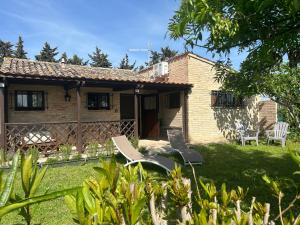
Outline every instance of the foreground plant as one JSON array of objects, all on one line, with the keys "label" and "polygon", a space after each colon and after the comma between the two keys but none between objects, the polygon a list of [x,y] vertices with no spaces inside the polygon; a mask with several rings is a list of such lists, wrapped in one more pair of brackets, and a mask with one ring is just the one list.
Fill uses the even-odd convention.
[{"label": "foreground plant", "polygon": [[144,183],[138,180],[138,171],[139,167],[125,169],[120,167],[114,160],[110,161],[106,161],[102,160],[99,167],[95,167],[96,177],[84,181],[82,190],[78,191],[77,195],[69,195],[64,198],[73,216],[74,221],[79,224],[123,224],[134,225],[140,220],[142,211],[144,209],[145,205]]},{"label": "foreground plant", "polygon": [[20,209],[20,215],[23,216],[27,224],[31,224],[32,216],[30,210],[30,205],[35,204],[46,201],[52,200],[66,195],[74,192],[78,190],[78,188],[67,189],[50,193],[45,193],[41,195],[36,196],[36,193],[46,173],[47,167],[42,168],[38,173],[37,162],[32,160],[32,155],[21,155],[21,172],[22,188],[24,192],[24,197],[19,196],[14,192],[14,188],[15,182],[19,161],[20,155],[17,151],[13,159],[11,171],[4,182],[3,175],[3,171],[1,171],[0,176],[0,219],[5,215],[15,210]]}]

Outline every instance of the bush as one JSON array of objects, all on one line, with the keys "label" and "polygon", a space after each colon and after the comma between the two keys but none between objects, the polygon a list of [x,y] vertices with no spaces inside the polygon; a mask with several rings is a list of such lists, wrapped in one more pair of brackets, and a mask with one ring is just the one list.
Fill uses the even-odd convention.
[{"label": "bush", "polygon": [[95,141],[93,142],[88,143],[87,148],[86,146],[86,150],[87,154],[91,157],[96,157],[97,155],[98,150],[99,152],[99,143]]},{"label": "bush", "polygon": [[72,150],[72,146],[68,144],[64,144],[66,145],[62,145],[59,147],[59,151],[61,155],[63,160],[69,160]]},{"label": "bush", "polygon": [[[205,183],[202,179],[197,179],[194,172],[194,185],[196,188],[192,196],[191,187],[192,185],[190,180],[183,177],[180,167],[176,167],[170,174],[167,181],[162,181],[157,179],[143,170],[141,163],[134,167],[125,167],[118,165],[113,158],[112,160],[101,161],[99,167],[94,167],[96,174],[95,178],[90,178],[83,182],[83,188],[75,195],[66,196],[65,200],[73,216],[74,221],[80,224],[154,224],[154,225],[175,223],[178,224],[194,224],[198,225],[211,224],[237,225],[272,224],[278,223],[285,224],[299,224],[300,220],[300,216],[295,208],[300,198],[300,194],[296,193],[295,199],[285,209],[281,204],[284,194],[282,191],[279,183],[266,176],[263,179],[270,190],[278,200],[280,211],[278,215],[270,215],[270,207],[278,208],[278,206],[258,202],[254,197],[251,202],[244,201],[247,191],[240,187],[234,189],[230,189],[224,184],[219,188],[212,182]],[[294,154],[298,164],[300,165],[300,157]],[[79,202],[81,207],[77,206]]]}]

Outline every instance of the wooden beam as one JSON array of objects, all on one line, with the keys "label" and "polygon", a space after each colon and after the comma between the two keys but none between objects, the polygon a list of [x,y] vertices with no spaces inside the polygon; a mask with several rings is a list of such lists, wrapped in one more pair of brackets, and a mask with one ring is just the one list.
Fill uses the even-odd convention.
[{"label": "wooden beam", "polygon": [[6,118],[5,113],[6,109],[5,108],[5,85],[4,83],[0,83],[0,146],[1,148],[5,148],[5,116]]},{"label": "wooden beam", "polygon": [[185,140],[188,144],[189,140],[188,127],[188,91],[183,91],[183,95],[184,95],[183,99],[182,108],[182,118],[183,132]]},{"label": "wooden beam", "polygon": [[82,152],[83,151],[82,146],[82,137],[81,120],[81,101],[80,88],[80,84],[78,84],[76,90],[77,106],[77,139],[76,150],[80,152]]},{"label": "wooden beam", "polygon": [[135,137],[138,138],[139,136],[138,132],[139,124],[139,112],[138,108],[139,106],[138,101],[138,97],[137,90],[134,90],[134,109],[135,125],[134,127],[135,131]]}]

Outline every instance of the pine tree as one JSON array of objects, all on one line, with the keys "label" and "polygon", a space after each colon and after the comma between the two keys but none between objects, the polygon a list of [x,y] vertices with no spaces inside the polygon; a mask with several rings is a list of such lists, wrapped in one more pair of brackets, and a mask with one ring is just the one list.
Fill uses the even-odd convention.
[{"label": "pine tree", "polygon": [[127,53],[125,56],[121,61],[120,66],[119,64],[119,69],[127,69],[131,70],[134,69],[136,62],[132,63],[134,64],[129,64],[129,59]]},{"label": "pine tree", "polygon": [[145,64],[148,66],[151,66],[152,65],[160,62],[161,60],[161,54],[159,52],[155,51],[151,51],[150,62]]},{"label": "pine tree", "polygon": [[10,43],[12,42],[7,42],[0,40],[0,63],[4,62],[3,61],[3,58],[6,57],[12,57],[13,55],[13,51],[12,46],[13,48],[13,44]]},{"label": "pine tree", "polygon": [[89,64],[94,67],[98,67],[111,68],[112,64],[111,63],[108,59],[108,55],[102,52],[101,51],[97,46],[96,49],[93,53],[88,55],[90,58],[92,62]]},{"label": "pine tree", "polygon": [[176,56],[178,52],[174,50],[171,50],[168,46],[164,48],[161,48],[161,61],[166,61],[171,58],[175,56],[175,54]]},{"label": "pine tree", "polygon": [[24,41],[23,41],[21,36],[18,37],[18,43],[17,41],[16,47],[14,53],[14,57],[22,59],[27,59],[27,53],[24,49],[24,44],[23,46]]},{"label": "pine tree", "polygon": [[51,48],[51,46],[46,42],[44,45],[43,49],[40,52],[40,54],[35,56],[36,60],[41,61],[52,62],[56,62],[57,60],[56,61],[55,57],[58,53],[57,51],[57,47],[53,48]]},{"label": "pine tree", "polygon": [[88,61],[84,61],[84,59],[79,57],[77,54],[74,54],[72,58],[68,59],[68,61],[66,61],[70,64],[77,65],[83,65],[83,66],[88,64]]}]

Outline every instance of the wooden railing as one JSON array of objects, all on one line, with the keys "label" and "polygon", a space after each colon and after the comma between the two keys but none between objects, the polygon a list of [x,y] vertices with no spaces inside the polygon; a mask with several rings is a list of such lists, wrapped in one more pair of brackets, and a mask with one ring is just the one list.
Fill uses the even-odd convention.
[{"label": "wooden railing", "polygon": [[135,120],[120,120],[118,121],[101,121],[83,122],[79,123],[75,122],[54,122],[32,123],[5,123],[5,149],[8,151],[15,151],[19,149],[25,151],[33,147],[37,148],[46,155],[53,153],[62,145],[68,144],[72,146],[78,146],[79,137],[78,132],[81,134],[80,138],[81,148],[84,149],[88,144],[98,142],[96,143],[103,144],[111,137],[119,135],[125,135],[130,138],[135,135]]}]

